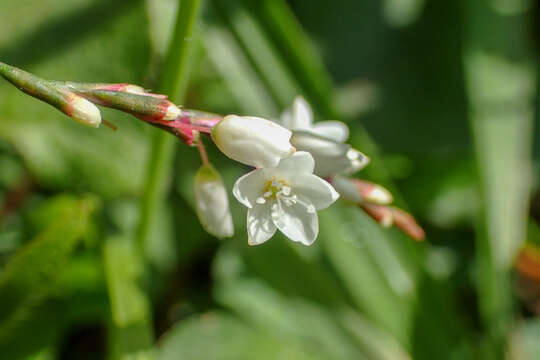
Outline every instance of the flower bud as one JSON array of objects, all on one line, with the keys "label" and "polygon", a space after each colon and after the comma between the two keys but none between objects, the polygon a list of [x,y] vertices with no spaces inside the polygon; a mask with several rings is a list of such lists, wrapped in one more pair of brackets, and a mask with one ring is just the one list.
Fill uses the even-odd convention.
[{"label": "flower bud", "polygon": [[425,239],[425,232],[416,221],[412,215],[401,209],[395,207],[391,207],[390,210],[392,213],[394,225],[406,234],[415,240],[420,241]]},{"label": "flower bud", "polygon": [[227,156],[232,159],[251,166],[258,167],[276,167],[279,163],[281,159],[289,157],[295,152],[295,148],[290,144],[291,131],[271,121],[262,118],[254,117],[245,117],[233,115],[229,115],[219,122],[212,130],[212,138],[219,149]]},{"label": "flower bud", "polygon": [[176,119],[180,116],[181,116],[182,112],[176,105],[171,102],[167,107],[165,111],[165,114],[162,120],[167,121],[175,120]]},{"label": "flower bud", "polygon": [[72,95],[68,101],[68,105],[67,112],[70,117],[79,123],[85,125],[97,128],[101,123],[101,114],[98,108],[94,104],[87,100],[81,97],[76,95]]},{"label": "flower bud", "polygon": [[234,232],[233,224],[228,201],[227,193],[219,173],[210,165],[203,165],[198,171],[195,177],[194,190],[196,211],[203,228],[209,233],[219,238],[228,237],[232,236]]},{"label": "flower bud", "polygon": [[388,207],[383,205],[377,205],[366,203],[361,204],[362,209],[383,227],[390,227],[394,222],[394,218],[392,210]]},{"label": "flower bud", "polygon": [[364,201],[375,204],[382,205],[386,205],[392,203],[393,197],[389,191],[383,187],[379,185],[365,180],[355,179],[348,179],[355,187],[358,193]]},{"label": "flower bud", "polygon": [[291,144],[298,150],[309,152],[313,157],[315,161],[315,174],[322,177],[326,177],[338,174],[350,174],[359,170],[368,164],[369,158],[360,152],[354,149],[348,144],[335,141],[326,137],[321,136],[310,131],[294,130],[291,139]]}]

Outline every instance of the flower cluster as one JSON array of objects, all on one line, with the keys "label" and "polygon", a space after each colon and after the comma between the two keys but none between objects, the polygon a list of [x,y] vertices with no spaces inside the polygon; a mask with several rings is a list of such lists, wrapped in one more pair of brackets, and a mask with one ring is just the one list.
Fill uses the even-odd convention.
[{"label": "flower cluster", "polygon": [[213,128],[212,137],[219,149],[232,159],[257,168],[238,179],[234,186],[233,193],[237,200],[248,208],[247,227],[249,244],[257,245],[269,240],[278,229],[291,240],[310,246],[318,235],[318,220],[316,211],[330,206],[339,196],[357,205],[383,226],[395,225],[414,239],[420,240],[424,238],[424,232],[411,215],[401,209],[390,206],[393,200],[391,193],[383,187],[368,181],[348,177],[366,166],[369,162],[369,158],[346,143],[349,136],[349,128],[341,121],[325,121],[314,123],[311,107],[302,97],[297,97],[291,107],[284,112],[279,120],[273,122],[260,118],[231,115],[226,117]]},{"label": "flower cluster", "polygon": [[383,226],[395,225],[410,236],[419,240],[424,238],[424,232],[411,215],[400,209],[389,205],[394,200],[389,192],[377,184],[350,177],[369,163],[369,158],[348,144],[349,129],[342,121],[315,121],[311,107],[302,97],[297,97],[291,107],[282,113],[280,120],[273,121],[257,117],[230,115],[224,117],[199,111],[180,109],[163,95],[151,93],[138,86],[130,84],[88,84],[45,80],[0,62],[0,74],[24,92],[54,106],[78,122],[96,128],[104,121],[96,104],[129,113],[150,124],[170,132],[188,144],[198,146],[203,163],[195,178],[194,190],[196,211],[205,230],[218,238],[233,236],[233,227],[226,190],[219,174],[209,162],[199,133],[208,134],[220,150],[229,158],[255,168],[234,183],[233,196],[248,208],[247,221],[248,242],[252,245],[262,244],[272,237],[277,230],[293,241],[310,246],[316,239],[319,231],[317,211],[328,207],[340,197],[356,204]]}]

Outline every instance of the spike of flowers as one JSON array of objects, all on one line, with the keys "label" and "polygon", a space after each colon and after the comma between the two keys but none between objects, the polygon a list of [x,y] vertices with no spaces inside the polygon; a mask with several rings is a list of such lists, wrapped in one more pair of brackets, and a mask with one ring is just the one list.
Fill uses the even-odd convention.
[{"label": "spike of flowers", "polygon": [[[366,166],[369,158],[345,143],[349,135],[348,127],[340,121],[326,121],[314,123],[311,107],[302,97],[297,97],[291,108],[284,112],[281,118],[281,125],[262,118],[231,115],[225,117],[195,110],[182,110],[163,95],[151,93],[139,86],[131,84],[81,83],[44,80],[32,74],[0,62],[0,74],[22,91],[53,106],[80,123],[97,128],[102,121],[100,112],[94,103],[129,113],[146,122],[178,136],[187,144],[192,144],[201,133],[209,134],[222,152],[232,159],[259,168],[239,178],[233,189],[234,196],[248,208],[248,232],[250,245],[261,244],[270,238],[278,229],[292,240],[308,245],[315,241],[318,231],[316,210],[326,208],[340,196],[357,204],[384,227],[394,225],[416,240],[422,240],[426,235],[413,217],[402,209],[388,206],[393,200],[392,195],[383,187],[365,180],[342,177],[353,173]],[[204,150],[203,165],[197,175],[194,188],[198,215],[207,231],[219,237],[229,236],[233,231],[225,190],[219,174],[209,164]],[[203,149],[202,143],[198,141],[199,148]],[[317,176],[327,178],[328,182]]]}]

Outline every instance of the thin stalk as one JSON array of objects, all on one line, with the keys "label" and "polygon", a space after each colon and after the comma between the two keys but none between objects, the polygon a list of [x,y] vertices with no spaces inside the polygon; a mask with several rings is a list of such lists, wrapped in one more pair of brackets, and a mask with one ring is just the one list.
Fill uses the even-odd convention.
[{"label": "thin stalk", "polygon": [[[179,4],[174,31],[165,62],[159,86],[159,92],[168,95],[172,102],[178,103],[182,101],[187,84],[189,70],[188,61],[193,42],[192,39],[193,29],[200,5],[200,0],[179,0]],[[151,225],[154,221],[159,204],[163,201],[167,188],[167,182],[170,177],[175,143],[176,139],[165,132],[157,130],[153,133],[152,143],[140,213],[140,219],[138,231],[138,245],[142,254],[150,235]]]}]

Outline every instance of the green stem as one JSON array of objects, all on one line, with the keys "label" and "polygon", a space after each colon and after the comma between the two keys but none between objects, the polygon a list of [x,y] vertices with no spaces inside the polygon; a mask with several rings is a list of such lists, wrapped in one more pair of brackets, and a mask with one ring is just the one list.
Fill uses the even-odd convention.
[{"label": "green stem", "polygon": [[[192,40],[193,27],[197,17],[198,10],[200,6],[200,0],[179,0],[179,4],[174,31],[164,66],[159,86],[159,92],[168,95],[171,101],[178,103],[182,101],[187,83],[189,70],[188,62]],[[145,245],[150,235],[151,226],[154,221],[158,205],[162,202],[167,189],[167,181],[170,177],[174,150],[175,138],[160,130],[156,130],[153,135],[152,144],[141,207],[140,220],[138,231],[138,242],[139,248],[144,254]]]}]

